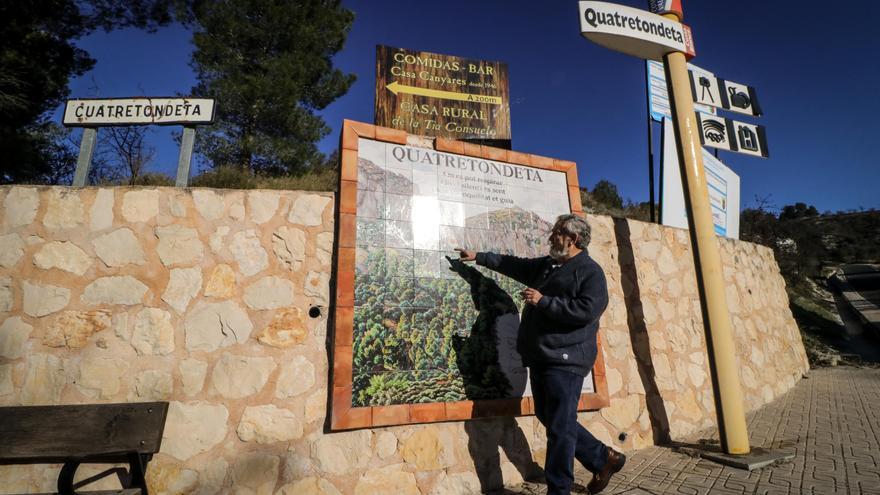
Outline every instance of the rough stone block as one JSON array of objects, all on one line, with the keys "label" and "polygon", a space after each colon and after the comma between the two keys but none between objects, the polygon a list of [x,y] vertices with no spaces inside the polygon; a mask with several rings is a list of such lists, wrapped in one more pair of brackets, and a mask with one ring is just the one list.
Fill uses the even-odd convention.
[{"label": "rough stone block", "polygon": [[224,212],[224,204],[223,197],[211,190],[205,189],[194,189],[192,192],[193,202],[200,215],[206,220],[211,221],[216,220],[222,217]]},{"label": "rough stone block", "polygon": [[297,228],[282,226],[273,233],[272,243],[273,247],[273,251],[279,261],[286,266],[292,271],[299,271],[305,258],[306,236],[305,232]]},{"label": "rough stone block", "polygon": [[155,231],[159,241],[157,248],[157,252],[163,264],[167,266],[186,264],[192,264],[202,259],[204,249],[196,230],[178,225],[172,225],[165,227],[157,227]]},{"label": "rough stone block", "polygon": [[230,252],[238,264],[240,272],[246,276],[251,276],[267,268],[268,266],[268,257],[265,250],[262,246],[258,235],[255,230],[246,230],[234,234],[232,240],[229,245]]},{"label": "rough stone block", "polygon": [[84,215],[83,206],[78,191],[65,188],[52,188],[47,195],[47,209],[43,219],[43,225],[47,228],[51,230],[71,229],[76,227],[83,223],[84,219]]},{"label": "rough stone block", "polygon": [[293,307],[277,311],[274,315],[269,325],[258,334],[257,338],[259,342],[273,347],[286,348],[301,344],[304,342],[308,333],[304,322],[303,311],[299,308]]},{"label": "rough stone block", "polygon": [[12,233],[10,234],[0,236],[0,266],[7,268],[11,268],[17,264],[24,252],[25,243],[17,233]]},{"label": "rough stone block", "polygon": [[303,194],[293,202],[288,219],[290,223],[306,226],[317,226],[322,224],[322,219],[323,213],[327,206],[331,202],[331,198],[312,194]]},{"label": "rough stone block", "polygon": [[183,461],[187,460],[200,453],[208,451],[222,442],[227,434],[228,410],[222,405],[200,401],[185,403],[177,401],[172,401],[169,406],[162,442],[161,452]]},{"label": "rough stone block", "polygon": [[251,221],[257,224],[265,223],[273,217],[278,209],[280,197],[279,193],[271,191],[249,191],[247,194],[247,208],[250,213],[250,217]]},{"label": "rough stone block", "polygon": [[156,308],[145,308],[136,315],[134,322],[134,326],[131,339],[131,344],[140,355],[167,355],[172,353],[175,347],[174,328],[171,322],[171,315],[166,311]]},{"label": "rough stone block", "polygon": [[227,399],[235,399],[250,396],[260,391],[267,383],[269,376],[276,366],[275,361],[270,357],[257,357],[241,356],[224,353],[214,366],[211,378],[212,391]]},{"label": "rough stone block", "polygon": [[148,287],[134,277],[126,275],[127,276],[113,276],[98,278],[87,286],[84,291],[82,297],[83,302],[94,305],[105,304],[132,305],[142,304],[145,296],[150,292]]},{"label": "rough stone block", "polygon": [[57,404],[60,400],[62,390],[68,381],[63,361],[55,356],[47,354],[30,354],[27,358],[27,370],[24,383],[19,396],[19,402],[23,405]]},{"label": "rough stone block", "polygon": [[110,228],[113,224],[114,216],[114,211],[115,193],[113,189],[103,188],[97,191],[94,201],[90,209],[89,218],[90,216],[90,230],[94,232]]},{"label": "rough stone block", "polygon": [[191,397],[199,393],[203,388],[208,366],[206,362],[191,358],[182,360],[178,367],[180,373],[184,394]]},{"label": "rough stone block", "polygon": [[155,189],[144,189],[125,192],[123,196],[122,209],[123,218],[128,222],[147,222],[154,218],[158,213],[159,209],[159,191]]},{"label": "rough stone block", "polygon": [[212,271],[205,288],[205,296],[219,298],[228,298],[234,296],[236,291],[236,280],[234,271],[228,264],[218,264]]},{"label": "rough stone block", "polygon": [[16,227],[28,225],[34,222],[37,214],[40,199],[38,190],[36,188],[18,187],[10,189],[3,202],[4,218],[4,225],[7,227]]},{"label": "rough stone block", "polygon": [[294,288],[293,284],[290,280],[278,277],[271,276],[262,278],[245,288],[244,295],[244,300],[248,307],[255,310],[264,310],[284,308],[293,304],[294,298]]},{"label": "rough stone block", "polygon": [[47,327],[43,342],[46,347],[66,347],[70,349],[82,348],[87,344],[91,336],[111,327],[111,315],[109,311],[98,310],[100,311],[64,311]]},{"label": "rough stone block", "polygon": [[258,495],[272,495],[279,475],[280,457],[259,453],[248,453],[240,456],[234,464],[231,473],[232,483],[236,488],[236,492]]},{"label": "rough stone block", "polygon": [[212,351],[236,343],[243,343],[247,341],[254,327],[245,310],[232,301],[225,301],[213,303],[199,301],[188,314],[185,321],[186,348],[191,351]]},{"label": "rough stone block", "polygon": [[25,355],[27,348],[27,342],[34,327],[23,321],[21,317],[16,316],[5,319],[0,326],[0,357],[8,359],[18,359]]},{"label": "rough stone block", "polygon": [[240,439],[245,442],[254,442],[262,444],[267,444],[298,439],[303,436],[303,427],[301,421],[292,411],[269,404],[267,405],[246,407],[237,429],[237,433]]},{"label": "rough stone block", "polygon": [[191,268],[173,268],[170,272],[169,282],[162,296],[162,300],[169,304],[177,313],[184,313],[192,299],[198,295],[202,285],[202,270],[198,267]]},{"label": "rough stone block", "polygon": [[43,285],[26,281],[22,282],[23,294],[23,310],[28,316],[39,317],[44,316],[58,311],[66,307],[70,299],[70,290],[66,288],[45,284],[47,285]]},{"label": "rough stone block", "polygon": [[303,356],[295,356],[283,364],[277,382],[275,396],[280,399],[285,399],[297,396],[309,390],[315,383],[315,368],[313,364]]},{"label": "rough stone block", "polygon": [[130,228],[121,228],[116,230],[95,238],[92,242],[97,256],[109,267],[118,267],[130,264],[141,265],[145,263],[145,255],[142,246]]}]

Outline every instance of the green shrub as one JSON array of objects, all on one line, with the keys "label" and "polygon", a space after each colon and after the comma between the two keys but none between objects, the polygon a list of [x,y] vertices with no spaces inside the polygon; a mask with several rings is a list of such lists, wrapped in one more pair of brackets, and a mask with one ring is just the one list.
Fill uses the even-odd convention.
[{"label": "green shrub", "polygon": [[257,182],[252,174],[249,170],[231,166],[223,166],[207,170],[194,177],[190,181],[190,186],[195,187],[200,187],[230,189],[253,189],[257,187]]},{"label": "green shrub", "polygon": [[258,188],[269,189],[300,190],[315,191],[336,191],[338,182],[338,173],[336,169],[332,168],[321,168],[298,175],[290,176],[264,177],[258,179]]},{"label": "green shrub", "polygon": [[146,173],[140,176],[131,183],[131,185],[140,186],[174,186],[176,181],[167,175],[160,173],[154,173]]},{"label": "green shrub", "polygon": [[230,166],[224,166],[208,170],[192,178],[189,184],[193,187],[201,187],[231,189],[264,189],[287,190],[332,191],[337,190],[338,173],[335,168],[319,168],[295,175],[267,176],[252,173],[248,170]]}]

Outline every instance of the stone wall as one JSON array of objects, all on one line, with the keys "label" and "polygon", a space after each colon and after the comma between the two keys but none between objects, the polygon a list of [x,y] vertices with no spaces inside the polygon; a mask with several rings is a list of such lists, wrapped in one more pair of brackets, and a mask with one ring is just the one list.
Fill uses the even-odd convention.
[{"label": "stone wall", "polygon": [[[519,482],[542,462],[545,437],[534,417],[506,418],[325,433],[328,373],[326,324],[333,244],[333,196],[293,191],[223,191],[164,188],[45,188],[5,186],[0,193],[0,405],[58,404],[166,400],[171,403],[161,451],[149,466],[150,493],[233,493],[286,494],[461,494]],[[579,416],[599,438],[624,450],[642,448],[667,435],[676,438],[714,425],[714,406],[688,238],[686,231],[599,216],[589,218],[595,230],[590,251],[608,275],[611,303],[601,323],[612,407]],[[721,249],[747,407],[752,410],[791,388],[807,369],[807,361],[772,251],[754,244],[724,240]],[[0,466],[0,493],[51,491],[58,467]],[[85,466],[78,472],[80,480],[103,470],[104,466]],[[118,482],[104,478],[96,487],[115,488]]]}]

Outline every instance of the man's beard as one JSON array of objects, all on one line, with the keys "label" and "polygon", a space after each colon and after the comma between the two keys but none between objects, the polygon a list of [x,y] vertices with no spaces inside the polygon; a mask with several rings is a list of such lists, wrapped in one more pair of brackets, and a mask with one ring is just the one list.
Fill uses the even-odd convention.
[{"label": "man's beard", "polygon": [[549,251],[549,256],[557,261],[562,261],[566,259],[568,254],[567,250],[562,247],[557,248],[551,245]]}]

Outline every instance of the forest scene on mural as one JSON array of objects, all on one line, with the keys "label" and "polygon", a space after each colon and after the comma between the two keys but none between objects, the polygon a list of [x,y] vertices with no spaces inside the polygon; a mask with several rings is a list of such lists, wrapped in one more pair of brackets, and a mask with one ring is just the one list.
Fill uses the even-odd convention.
[{"label": "forest scene on mural", "polygon": [[[527,373],[515,348],[523,285],[484,268],[458,261],[455,246],[527,257],[546,256],[546,239],[556,215],[569,212],[563,174],[560,200],[552,200],[541,190],[513,192],[495,182],[475,195],[477,178],[467,180],[457,168],[454,175],[428,162],[386,160],[387,144],[362,139],[359,152],[352,379],[352,403],[354,407],[507,398],[528,395]],[[536,198],[540,203],[526,204],[516,198]]]}]

